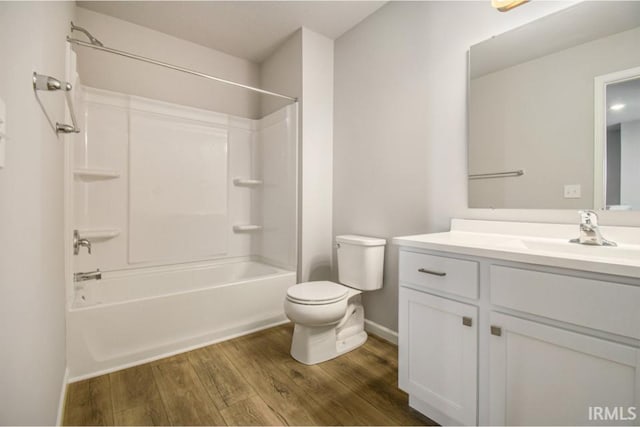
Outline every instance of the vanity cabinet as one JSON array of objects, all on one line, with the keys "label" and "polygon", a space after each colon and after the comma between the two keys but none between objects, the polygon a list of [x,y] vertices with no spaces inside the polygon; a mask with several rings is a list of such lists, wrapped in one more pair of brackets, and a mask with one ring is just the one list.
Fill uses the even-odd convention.
[{"label": "vanity cabinet", "polygon": [[[490,425],[587,425],[595,421],[589,419],[589,407],[628,408],[636,406],[639,392],[640,352],[637,348],[507,315],[491,312],[491,331],[489,352],[490,366]],[[616,425],[637,425],[637,420],[615,420]],[[595,424],[604,424],[603,419]]]},{"label": "vanity cabinet", "polygon": [[[595,273],[410,247],[401,247],[399,258],[399,387],[409,393],[411,406],[442,424],[491,425],[640,425],[640,279]],[[604,419],[605,409],[616,419]]]},{"label": "vanity cabinet", "polygon": [[400,305],[399,322],[399,386],[411,395],[437,408],[447,416],[466,424],[475,424],[477,411],[477,307],[403,287],[399,294]]}]

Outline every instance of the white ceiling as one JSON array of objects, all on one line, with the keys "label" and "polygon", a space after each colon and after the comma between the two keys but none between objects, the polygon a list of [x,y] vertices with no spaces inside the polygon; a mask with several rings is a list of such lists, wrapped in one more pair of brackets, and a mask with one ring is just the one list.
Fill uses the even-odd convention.
[{"label": "white ceiling", "polygon": [[[303,26],[332,39],[336,39],[386,3],[386,1],[77,1],[78,6],[143,26],[242,58],[259,63],[269,56],[279,45],[298,29]],[[108,46],[109,40],[102,40]]]}]

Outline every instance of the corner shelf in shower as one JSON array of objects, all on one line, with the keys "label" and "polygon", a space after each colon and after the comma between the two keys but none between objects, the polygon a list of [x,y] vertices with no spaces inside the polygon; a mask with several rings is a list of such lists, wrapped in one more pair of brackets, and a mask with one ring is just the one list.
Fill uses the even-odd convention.
[{"label": "corner shelf in shower", "polygon": [[75,178],[82,181],[92,181],[114,179],[120,177],[120,173],[116,170],[104,169],[80,168],[76,168],[73,173]]},{"label": "corner shelf in shower", "polygon": [[248,225],[234,225],[232,230],[236,233],[256,232],[262,230],[262,226],[258,225],[250,224],[246,224]]},{"label": "corner shelf in shower", "polygon": [[90,240],[107,240],[116,237],[121,234],[121,230],[116,228],[106,228],[102,229],[92,228],[90,229],[86,228],[84,229],[78,229],[78,232],[81,238],[84,238]]},{"label": "corner shelf in shower", "polygon": [[240,178],[234,178],[233,182],[235,186],[250,187],[257,187],[262,185],[264,181],[256,179]]}]

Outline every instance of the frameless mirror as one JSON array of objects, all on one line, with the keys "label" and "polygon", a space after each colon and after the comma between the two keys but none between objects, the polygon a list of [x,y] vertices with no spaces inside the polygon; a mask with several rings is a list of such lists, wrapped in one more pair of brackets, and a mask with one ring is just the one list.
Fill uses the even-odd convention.
[{"label": "frameless mirror", "polygon": [[[640,209],[640,140],[634,131],[640,122],[630,112],[638,99],[637,80],[627,74],[640,66],[640,2],[591,1],[581,3],[470,47],[469,68],[469,139],[468,144],[469,208],[578,209],[585,208]],[[626,106],[617,113],[631,114],[618,121],[608,103],[616,94]]]}]

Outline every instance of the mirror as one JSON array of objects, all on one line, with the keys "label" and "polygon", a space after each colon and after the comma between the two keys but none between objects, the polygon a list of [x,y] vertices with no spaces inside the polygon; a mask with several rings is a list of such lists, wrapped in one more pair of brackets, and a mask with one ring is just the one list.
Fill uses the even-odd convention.
[{"label": "mirror", "polygon": [[632,151],[630,143],[622,143],[622,134],[632,135],[635,118],[616,122],[613,111],[604,104],[619,96],[629,107],[638,100],[636,89],[639,80],[623,74],[640,66],[640,2],[590,1],[573,6],[472,46],[469,55],[469,139],[468,144],[469,208],[550,209],[581,209],[585,208],[640,209],[640,194],[631,196],[626,189],[640,186],[640,141],[635,137],[638,154]]},{"label": "mirror", "polygon": [[[606,163],[604,167],[605,181],[604,196],[606,208],[612,210],[640,210],[640,67],[596,79],[596,91],[604,92],[604,120],[596,121],[596,125],[606,130],[600,134],[603,144],[596,137],[596,146],[603,145]],[[596,92],[596,102],[600,102],[599,98]]]}]

